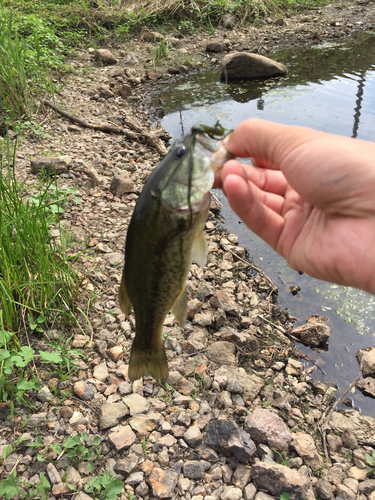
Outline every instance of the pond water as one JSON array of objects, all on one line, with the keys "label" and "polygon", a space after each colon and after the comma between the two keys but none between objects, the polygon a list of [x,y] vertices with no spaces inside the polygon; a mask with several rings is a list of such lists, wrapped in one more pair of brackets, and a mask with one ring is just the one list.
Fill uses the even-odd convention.
[{"label": "pond water", "polygon": [[[287,77],[227,84],[220,81],[219,74],[211,71],[179,79],[170,85],[161,87],[150,99],[149,108],[159,107],[159,96],[165,103],[165,116],[161,121],[162,126],[171,133],[174,139],[185,133],[197,122],[212,124],[218,119],[225,128],[231,129],[249,117],[257,117],[281,123],[307,126],[323,131],[374,141],[375,137],[375,33],[358,33],[339,43],[330,42],[310,47],[295,47],[285,48],[268,56],[284,63],[288,68]],[[296,348],[318,362],[321,368],[311,375],[318,380],[337,383],[339,396],[357,376],[358,364],[355,355],[359,348],[375,345],[375,298],[365,292],[352,288],[334,285],[299,274],[289,268],[285,261],[242,224],[231,210],[221,192],[217,192],[224,206],[223,213],[225,227],[239,236],[240,244],[246,247],[254,263],[265,271],[279,288],[279,302],[298,318],[296,325],[304,324],[306,318],[312,314],[326,315],[331,332],[328,352],[317,352],[299,343]],[[350,395],[354,404],[365,414],[374,414],[375,400],[364,396],[357,390]],[[298,285],[302,289],[295,297],[289,292],[292,285]]]}]

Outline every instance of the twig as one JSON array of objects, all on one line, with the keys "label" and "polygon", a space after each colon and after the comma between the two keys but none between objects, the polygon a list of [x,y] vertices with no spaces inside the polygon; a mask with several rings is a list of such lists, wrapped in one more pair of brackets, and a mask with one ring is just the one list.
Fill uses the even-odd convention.
[{"label": "twig", "polygon": [[225,248],[226,251],[228,251],[238,259],[244,263],[249,267],[256,271],[264,278],[269,282],[272,288],[272,290],[271,294],[276,291],[278,290],[278,288],[272,281],[262,270],[245,259],[242,258],[229,248]]},{"label": "twig", "polygon": [[102,124],[91,124],[59,108],[47,100],[42,100],[43,104],[73,122],[87,128],[113,134],[122,135],[131,139],[138,139],[136,140],[146,139],[151,145],[155,147],[160,155],[164,156],[167,152],[166,147],[160,139],[154,136],[141,127],[137,126],[132,122],[128,120],[127,125],[131,125],[132,128],[136,128],[138,132],[133,132],[120,127],[113,126]]},{"label": "twig", "polygon": [[82,403],[83,403],[89,408],[99,417],[99,415],[97,411],[93,408],[85,401],[80,399],[73,396],[70,396],[70,398],[74,399]]},{"label": "twig", "polygon": [[322,435],[322,439],[323,443],[324,451],[326,458],[330,459],[328,452],[326,440],[326,435],[330,419],[333,412],[336,408],[343,400],[347,394],[356,384],[362,376],[362,363],[361,363],[358,374],[356,378],[349,386],[340,397],[340,398],[336,400],[332,407],[328,411],[328,413],[324,414],[321,418],[318,424],[318,427]]}]

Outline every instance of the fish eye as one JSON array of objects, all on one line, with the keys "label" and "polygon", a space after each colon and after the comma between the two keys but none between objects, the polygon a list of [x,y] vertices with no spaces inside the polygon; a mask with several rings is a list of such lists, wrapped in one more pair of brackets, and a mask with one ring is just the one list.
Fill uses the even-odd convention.
[{"label": "fish eye", "polygon": [[176,158],[181,158],[185,155],[186,151],[186,147],[184,145],[180,145],[178,146],[177,146],[174,153]]}]

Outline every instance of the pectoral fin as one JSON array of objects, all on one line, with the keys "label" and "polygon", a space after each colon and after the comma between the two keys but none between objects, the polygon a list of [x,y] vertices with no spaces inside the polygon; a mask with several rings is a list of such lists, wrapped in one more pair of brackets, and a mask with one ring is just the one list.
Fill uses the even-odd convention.
[{"label": "pectoral fin", "polygon": [[119,299],[120,307],[124,314],[127,316],[129,315],[132,309],[132,305],[129,298],[126,287],[125,278],[125,273],[123,272],[122,280],[121,282],[119,295]]},{"label": "pectoral fin", "polygon": [[172,312],[181,327],[184,323],[185,323],[187,315],[187,297],[186,288],[184,288],[184,289],[177,299],[172,308]]},{"label": "pectoral fin", "polygon": [[207,255],[208,251],[207,250],[207,244],[205,236],[203,231],[202,231],[197,238],[194,244],[193,249],[192,257],[195,263],[196,262],[200,267],[204,267],[206,263]]}]

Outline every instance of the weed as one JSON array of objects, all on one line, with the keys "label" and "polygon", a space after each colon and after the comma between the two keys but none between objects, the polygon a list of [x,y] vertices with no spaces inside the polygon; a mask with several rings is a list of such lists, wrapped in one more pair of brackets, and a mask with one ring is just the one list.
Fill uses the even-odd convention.
[{"label": "weed", "polygon": [[47,500],[49,491],[51,488],[50,483],[43,473],[39,473],[39,483],[36,484],[25,481],[20,482],[20,478],[17,475],[16,469],[13,472],[6,477],[7,478],[0,483],[0,495],[4,495],[7,500],[14,498],[17,494],[22,499],[32,499],[39,497],[43,500]]},{"label": "weed", "polygon": [[147,453],[146,442],[146,438],[144,435],[142,441],[141,439],[141,443],[143,450],[143,451],[145,455],[146,457],[148,453],[148,451]]},{"label": "weed", "polygon": [[99,500],[117,500],[117,496],[121,493],[124,487],[124,482],[117,479],[112,475],[105,471],[102,476],[91,477],[87,482],[84,487],[84,491]]},{"label": "weed", "polygon": [[279,464],[286,466],[288,466],[289,462],[286,457],[286,452],[284,455],[276,450],[272,448],[271,448],[274,453],[276,453],[278,460],[277,460]]},{"label": "weed", "polygon": [[290,500],[290,494],[285,492],[280,495],[280,500]]},{"label": "weed", "polygon": [[375,469],[375,450],[372,451],[372,456],[366,453],[366,457],[369,462],[370,462],[371,466],[366,472],[368,473],[366,474],[371,474]]},{"label": "weed", "polygon": [[168,43],[163,40],[161,40],[153,55],[153,63],[156,67],[161,61],[169,56],[170,52],[169,48]]}]

